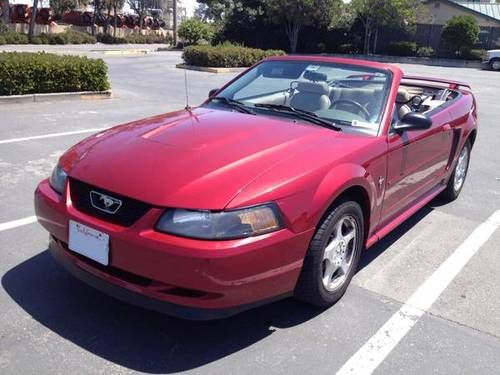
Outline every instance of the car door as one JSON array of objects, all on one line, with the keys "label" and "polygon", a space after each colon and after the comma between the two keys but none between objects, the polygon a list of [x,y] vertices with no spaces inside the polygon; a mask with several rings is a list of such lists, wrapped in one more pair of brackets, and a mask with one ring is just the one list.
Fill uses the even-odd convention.
[{"label": "car door", "polygon": [[447,109],[436,110],[431,116],[432,126],[427,130],[411,130],[400,132],[390,131],[387,138],[388,148],[386,188],[381,218],[382,222],[389,220],[407,206],[413,203],[420,197],[438,184],[445,174],[452,144],[452,133],[450,125],[451,118]]}]

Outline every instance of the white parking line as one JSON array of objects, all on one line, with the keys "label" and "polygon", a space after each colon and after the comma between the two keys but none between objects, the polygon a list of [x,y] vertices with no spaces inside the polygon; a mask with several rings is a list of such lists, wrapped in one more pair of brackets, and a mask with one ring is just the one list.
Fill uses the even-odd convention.
[{"label": "white parking line", "polygon": [[355,374],[370,374],[376,369],[431,306],[467,263],[490,237],[500,225],[500,210],[498,210],[484,222],[477,227],[469,236],[413,294],[406,302],[338,371],[336,375]]},{"label": "white parking line", "polygon": [[92,128],[90,129],[85,129],[73,131],[64,132],[47,134],[27,137],[17,138],[6,139],[4,140],[0,140],[0,144],[5,144],[21,142],[25,141],[42,139],[49,138],[59,137],[63,136],[81,134],[89,133],[93,133],[108,129],[109,128]]},{"label": "white parking line", "polygon": [[24,218],[7,222],[3,223],[0,223],[0,232],[4,231],[29,224],[36,222],[37,219],[36,216],[30,216]]}]

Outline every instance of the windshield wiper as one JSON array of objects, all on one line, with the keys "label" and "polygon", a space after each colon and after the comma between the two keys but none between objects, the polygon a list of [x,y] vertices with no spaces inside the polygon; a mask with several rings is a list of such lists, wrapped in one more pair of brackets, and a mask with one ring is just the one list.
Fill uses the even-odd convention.
[{"label": "windshield wiper", "polygon": [[283,112],[292,113],[297,117],[302,119],[330,129],[333,129],[337,131],[341,131],[341,128],[334,123],[319,117],[316,113],[284,105],[263,103],[264,104],[255,104],[254,106],[258,108],[264,108]]},{"label": "windshield wiper", "polygon": [[222,102],[243,113],[245,113],[255,115],[256,113],[241,102],[236,100],[220,96],[216,96],[218,97],[211,98],[210,101],[214,101],[214,100]]}]

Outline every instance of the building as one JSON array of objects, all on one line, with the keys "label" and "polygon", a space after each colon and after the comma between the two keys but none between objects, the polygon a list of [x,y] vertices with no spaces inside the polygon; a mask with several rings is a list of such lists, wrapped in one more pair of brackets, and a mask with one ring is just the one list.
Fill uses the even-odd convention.
[{"label": "building", "polygon": [[418,44],[431,46],[435,49],[439,47],[442,27],[454,16],[467,15],[474,17],[481,29],[480,39],[477,46],[478,48],[491,49],[500,47],[500,4],[493,0],[478,0],[474,1],[452,0],[428,0],[423,2],[425,11],[418,15],[417,20],[417,30],[416,37]]}]

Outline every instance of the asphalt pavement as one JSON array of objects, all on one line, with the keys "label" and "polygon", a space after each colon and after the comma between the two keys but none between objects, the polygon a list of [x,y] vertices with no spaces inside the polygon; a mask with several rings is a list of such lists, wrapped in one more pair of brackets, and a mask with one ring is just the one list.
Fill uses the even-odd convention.
[{"label": "asphalt pavement", "polygon": [[[211,374],[333,374],[340,370],[348,372],[352,357],[357,364],[352,373],[362,373],[362,366],[377,362],[374,374],[500,374],[500,230],[495,226],[487,237],[481,232],[500,208],[500,135],[498,93],[500,73],[472,69],[401,65],[406,72],[438,76],[470,82],[478,100],[480,129],[472,157],[468,179],[459,199],[449,204],[434,200],[364,255],[360,269],[347,293],[339,303],[327,310],[315,310],[290,298],[222,321],[204,322],[182,321],[119,302],[75,280],[53,261],[47,250],[47,234],[33,219],[33,193],[37,182],[49,175],[61,152],[96,130],[181,108],[186,105],[185,71],[176,69],[180,52],[158,52],[134,56],[118,56],[92,52],[93,56],[104,58],[108,64],[114,95],[113,99],[0,105],[0,374],[175,373],[180,372]],[[202,103],[210,89],[218,87],[235,75],[187,71],[189,103]],[[426,285],[445,285],[428,308],[409,318],[403,314],[409,299]],[[457,271],[445,284],[435,275],[445,263],[456,267],[457,254],[478,247]],[[385,327],[395,319],[407,325]]]}]

